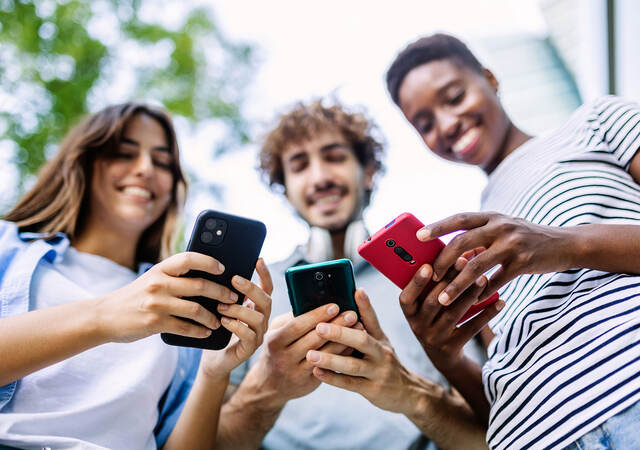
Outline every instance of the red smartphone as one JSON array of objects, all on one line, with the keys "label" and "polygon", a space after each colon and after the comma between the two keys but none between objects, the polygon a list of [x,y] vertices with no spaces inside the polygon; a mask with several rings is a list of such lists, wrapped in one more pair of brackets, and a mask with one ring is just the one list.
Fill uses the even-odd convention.
[{"label": "red smartphone", "polygon": [[[432,264],[445,245],[439,238],[426,242],[419,241],[416,236],[416,232],[424,226],[416,217],[409,213],[403,213],[397,217],[358,246],[358,253],[384,275],[403,290],[412,278],[419,267],[426,263]],[[471,306],[458,322],[460,324],[466,321],[480,312],[499,299],[499,295],[496,293],[489,298],[482,302]]]}]

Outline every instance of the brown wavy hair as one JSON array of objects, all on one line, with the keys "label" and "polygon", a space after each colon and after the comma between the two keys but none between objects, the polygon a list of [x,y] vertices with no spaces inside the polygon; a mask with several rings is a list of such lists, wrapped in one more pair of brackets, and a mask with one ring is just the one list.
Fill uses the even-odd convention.
[{"label": "brown wavy hair", "polygon": [[[361,112],[351,112],[335,101],[326,107],[321,99],[307,104],[301,102],[296,104],[290,111],[280,116],[276,127],[267,134],[262,145],[259,155],[260,164],[259,169],[268,185],[284,188],[284,173],[281,155],[283,151],[287,146],[311,139],[318,133],[328,130],[335,130],[341,133],[350,145],[357,159],[363,168],[370,169],[375,173],[383,170],[382,159],[384,148],[382,135],[377,126]],[[367,190],[365,194],[365,207],[369,203],[371,191]]]},{"label": "brown wavy hair", "polygon": [[173,184],[171,201],[165,212],[144,231],[138,242],[135,259],[135,263],[146,262],[155,263],[171,255],[177,232],[177,221],[184,205],[186,190],[186,181],[179,162],[179,150],[172,120],[166,111],[143,103],[129,102],[108,107],[87,117],[70,131],[61,144],[57,155],[40,170],[35,184],[3,219],[15,222],[21,232],[45,233],[48,238],[59,232],[66,234],[72,242],[82,229],[89,205],[89,189],[91,182],[93,162],[98,158],[107,157],[118,149],[126,123],[135,115],[145,114],[156,120],[164,129],[172,158],[171,169],[173,176]]}]

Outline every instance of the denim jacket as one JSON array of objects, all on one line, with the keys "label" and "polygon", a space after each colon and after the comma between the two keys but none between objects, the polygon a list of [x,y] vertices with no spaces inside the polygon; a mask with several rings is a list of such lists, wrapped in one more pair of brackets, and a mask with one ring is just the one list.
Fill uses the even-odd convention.
[{"label": "denim jacket", "polygon": [[[44,260],[52,264],[60,262],[69,246],[69,241],[65,234],[59,233],[49,240],[39,239],[44,235],[33,233],[19,233],[16,225],[12,222],[0,221],[0,319],[28,312],[30,307],[30,289],[32,277],[40,262]],[[180,347],[176,372],[159,405],[159,419],[154,431],[158,448],[162,447],[170,434],[179,417],[196,375],[202,350],[191,348]],[[11,400],[15,392],[18,381],[0,387],[0,413]],[[146,271],[152,265],[146,264],[141,266],[139,273]]]}]

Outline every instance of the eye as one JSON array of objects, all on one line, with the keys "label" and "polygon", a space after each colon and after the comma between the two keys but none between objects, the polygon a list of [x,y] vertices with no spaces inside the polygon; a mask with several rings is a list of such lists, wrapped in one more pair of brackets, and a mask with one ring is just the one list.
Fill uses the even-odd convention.
[{"label": "eye", "polygon": [[173,160],[172,156],[168,153],[164,152],[156,152],[152,160],[154,165],[158,167],[166,170],[170,170],[173,164]]},{"label": "eye", "polygon": [[462,90],[457,91],[449,98],[448,102],[449,104],[454,106],[459,104],[464,99],[465,93],[465,89],[460,89]]},{"label": "eye", "polygon": [[288,160],[287,164],[289,169],[293,173],[302,172],[307,166],[308,162],[308,158],[303,155],[296,155]]},{"label": "eye", "polygon": [[326,160],[330,162],[342,162],[346,160],[348,156],[348,150],[340,147],[336,147],[329,150],[324,154]]},{"label": "eye", "polygon": [[415,125],[416,130],[422,135],[428,134],[431,130],[433,125],[431,120],[419,120]]}]

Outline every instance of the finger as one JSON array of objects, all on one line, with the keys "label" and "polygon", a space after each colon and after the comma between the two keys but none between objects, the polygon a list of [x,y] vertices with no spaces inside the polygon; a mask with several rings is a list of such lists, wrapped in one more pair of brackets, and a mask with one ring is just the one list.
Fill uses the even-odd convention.
[{"label": "finger", "polygon": [[208,328],[213,329],[219,328],[220,323],[215,314],[211,312],[195,301],[186,300],[175,297],[173,298],[169,298],[165,304],[166,312],[174,316],[181,318],[188,318]]},{"label": "finger", "polygon": [[[354,350],[352,348],[344,346],[344,345],[331,342],[327,342],[326,344],[322,346],[318,349],[325,353],[329,354],[344,355],[346,356],[352,354]],[[311,372],[314,367],[312,363],[307,360],[305,352],[302,360],[299,363],[302,369],[302,370]],[[307,353],[309,350],[307,348]]]},{"label": "finger", "polygon": [[253,310],[244,306],[238,305],[219,304],[217,309],[223,315],[230,318],[237,319],[246,324],[253,330],[257,332],[263,332],[265,328],[265,320],[264,314],[259,311]]},{"label": "finger", "polygon": [[471,339],[487,325],[489,321],[495,317],[503,308],[505,304],[502,300],[498,300],[498,301],[489,306],[479,314],[459,327],[459,335],[454,339],[462,345]]},{"label": "finger", "polygon": [[428,241],[445,235],[455,231],[473,229],[484,225],[488,222],[489,218],[486,213],[461,213],[449,217],[440,221],[433,223],[422,228],[415,234],[420,241]]},{"label": "finger", "polygon": [[162,327],[162,332],[174,334],[182,336],[202,339],[210,336],[212,332],[211,328],[189,322],[176,317],[169,317],[164,323]]},{"label": "finger", "polygon": [[[309,349],[317,349],[323,346],[327,341],[327,340],[318,335],[313,328],[305,335],[290,345],[288,349],[298,362],[305,359],[306,354]],[[355,325],[357,321],[357,316],[355,312],[351,311],[346,311],[332,320],[331,323],[340,326],[345,326],[349,327]]]},{"label": "finger", "polygon": [[165,274],[176,277],[183,275],[192,270],[197,270],[210,273],[216,275],[222,274],[225,270],[223,265],[217,260],[210,256],[195,252],[183,252],[170,257],[158,264],[158,266]]},{"label": "finger", "polygon": [[237,336],[242,344],[243,348],[256,349],[261,342],[259,342],[257,333],[237,319],[231,319],[227,317],[222,317],[221,322],[222,326]]},{"label": "finger", "polygon": [[316,326],[316,331],[319,336],[329,341],[339,343],[358,350],[365,355],[368,355],[375,359],[381,357],[381,351],[380,346],[376,340],[365,331],[349,328],[327,323],[321,323]]},{"label": "finger", "polygon": [[355,293],[355,299],[360,315],[361,321],[369,335],[378,340],[386,339],[386,336],[380,326],[379,321],[368,296],[363,289],[357,289]]},{"label": "finger", "polygon": [[271,297],[256,284],[236,274],[232,279],[232,283],[234,287],[252,301],[255,305],[257,310],[263,313],[266,317],[270,316],[271,308]]},{"label": "finger", "polygon": [[[434,285],[432,289],[428,291],[426,296],[420,307],[419,316],[423,326],[428,327],[432,326],[434,322],[438,320],[439,316],[444,309],[437,299],[439,295],[455,277],[459,273],[454,267],[448,271],[443,280]],[[460,264],[463,268],[466,263],[466,259],[460,258]]]},{"label": "finger", "polygon": [[439,318],[434,325],[434,332],[444,335],[447,335],[456,327],[457,323],[460,319],[475,302],[486,286],[487,282],[486,277],[481,276],[476,283],[475,283],[453,304],[445,308]]},{"label": "finger", "polygon": [[497,264],[497,257],[491,250],[487,250],[470,261],[468,261],[462,270],[448,285],[438,296],[438,301],[445,306],[449,305],[463,292],[467,289],[486,272]]},{"label": "finger", "polygon": [[273,284],[271,275],[266,264],[262,258],[259,258],[256,265],[256,270],[259,276],[260,284],[261,289],[268,295],[272,295],[273,291]]},{"label": "finger", "polygon": [[348,376],[319,368],[313,368],[313,375],[323,382],[350,391],[360,393],[364,390],[367,380],[364,378]]},{"label": "finger", "polygon": [[502,265],[494,272],[493,272],[489,279],[487,287],[480,297],[478,301],[484,301],[517,276],[517,274],[512,273],[512,271],[508,269],[508,266]]},{"label": "finger", "polygon": [[339,312],[339,308],[337,304],[333,304],[324,305],[306,313],[294,318],[279,329],[278,334],[274,339],[281,345],[287,346],[314,329],[318,323],[330,320],[336,316]]},{"label": "finger", "polygon": [[405,316],[410,317],[416,314],[419,309],[422,299],[420,298],[432,277],[433,273],[431,266],[428,264],[424,264],[414,275],[409,283],[402,291],[399,297],[401,307]]},{"label": "finger", "polygon": [[472,259],[477,256],[481,253],[487,249],[484,247],[479,247],[464,253],[460,256],[468,260]]},{"label": "finger", "polygon": [[[459,234],[452,239],[438,255],[433,263],[434,276],[434,280],[441,280],[444,274],[456,263],[457,259],[461,257],[465,254],[472,252],[477,248],[491,245],[491,238],[484,229],[474,229],[469,231]],[[486,253],[486,251],[480,253],[476,258]]]},{"label": "finger", "polygon": [[369,361],[352,357],[325,353],[320,351],[310,350],[307,354],[307,360],[314,366],[347,375],[370,378],[374,371],[374,365]]},{"label": "finger", "polygon": [[168,277],[167,286],[170,294],[177,297],[196,297],[200,296],[227,303],[235,303],[238,299],[238,295],[228,288],[217,283],[201,278],[172,277]]}]

